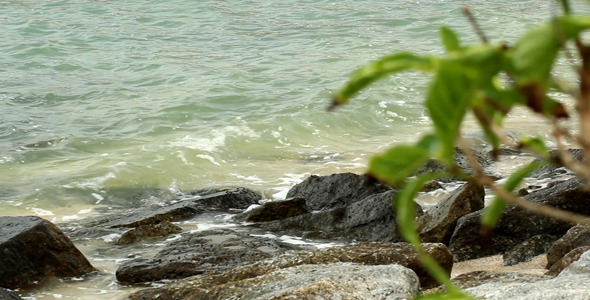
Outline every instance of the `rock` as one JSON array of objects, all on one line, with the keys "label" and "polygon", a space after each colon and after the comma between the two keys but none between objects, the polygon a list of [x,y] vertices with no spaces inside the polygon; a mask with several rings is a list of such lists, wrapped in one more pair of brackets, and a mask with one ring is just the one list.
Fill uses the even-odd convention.
[{"label": "rock", "polygon": [[430,242],[448,244],[455,227],[457,220],[461,217],[469,213],[482,209],[484,206],[484,199],[485,193],[483,188],[474,184],[467,183],[456,190],[449,196],[432,207],[416,220],[416,227],[419,232],[422,242]]},{"label": "rock", "polygon": [[[309,213],[291,218],[271,222],[263,223],[259,226],[268,230],[302,236],[303,235],[309,237],[336,238],[348,240],[367,241],[391,241],[395,242],[403,240],[397,230],[396,215],[392,203],[397,191],[391,190],[386,192],[369,196],[361,201],[357,201],[347,206]],[[419,216],[422,212],[421,208],[416,203],[416,214]]]},{"label": "rock", "polygon": [[517,246],[512,249],[503,255],[503,266],[511,266],[522,262],[526,262],[531,261],[534,257],[547,252],[553,243],[559,237],[552,235],[542,234],[544,235],[536,235]]},{"label": "rock", "polygon": [[[503,284],[519,282],[520,283],[532,283],[544,280],[551,279],[552,277],[540,275],[507,272],[487,271],[475,271],[473,272],[465,273],[457,276],[452,279],[452,282],[462,289],[465,289],[489,283],[496,284]],[[443,287],[439,287],[440,290]]]},{"label": "rock", "polygon": [[[489,169],[493,163],[492,157],[486,152],[476,148],[472,148],[473,153],[475,158],[480,164],[484,169],[484,174],[494,177],[498,177],[493,170]],[[427,173],[443,171],[447,171],[448,167],[435,160],[428,160],[416,173],[417,175]],[[455,148],[455,164],[469,174],[474,174],[474,172],[470,166],[468,160],[463,151],[459,148]],[[437,180],[445,182],[449,182],[459,180],[455,177],[451,177],[449,178],[442,178]]]},{"label": "rock", "polygon": [[150,259],[136,259],[123,263],[116,272],[116,279],[123,284],[131,284],[168,279],[176,279],[204,273],[218,273],[232,268],[241,263],[256,261],[269,258],[289,250],[297,250],[306,249],[306,247],[289,244],[269,237],[251,235],[228,229],[219,229],[198,232],[190,234],[186,234],[180,239],[171,242],[160,252]]},{"label": "rock", "polygon": [[15,293],[11,291],[0,287],[0,299],[5,300],[22,300],[22,298]]},{"label": "rock", "polygon": [[130,228],[158,224],[162,222],[169,222],[178,221],[190,218],[207,211],[211,211],[235,209],[245,209],[251,205],[257,203],[261,199],[261,195],[254,191],[244,188],[238,188],[214,192],[208,190],[203,194],[189,195],[165,204],[140,208],[128,209],[114,213],[69,223],[66,232],[73,240],[83,240],[89,238],[95,238],[111,234],[122,234]]},{"label": "rock", "polygon": [[[585,251],[580,255],[579,259],[574,261],[568,266],[559,273],[558,277],[569,277],[582,274],[583,275],[590,274],[590,251]],[[590,286],[589,289],[590,291]]]},{"label": "rock", "polygon": [[49,278],[58,277],[70,277],[81,276],[96,270],[67,237],[52,223],[38,217],[28,216],[26,217],[0,217],[0,287],[12,289],[32,286]]},{"label": "rock", "polygon": [[[550,150],[550,157],[549,162],[541,159],[536,159],[535,161],[540,161],[546,164],[531,173],[530,177],[535,177],[540,179],[549,178],[554,178],[560,175],[571,173],[571,171],[564,166],[559,155],[558,150]],[[585,162],[584,154],[582,149],[568,149],[569,152],[577,162]]]},{"label": "rock", "polygon": [[275,201],[267,202],[262,205],[235,217],[234,219],[249,222],[265,222],[284,219],[308,213],[306,205],[306,200],[302,198],[296,198],[282,201]]},{"label": "rock", "polygon": [[121,245],[130,244],[148,238],[152,238],[163,237],[174,233],[178,233],[182,231],[181,228],[167,221],[163,221],[159,223],[153,224],[141,225],[127,231],[120,237],[116,243],[117,245]]},{"label": "rock", "polygon": [[557,276],[563,270],[569,266],[575,261],[579,260],[582,254],[589,250],[590,250],[590,246],[584,246],[582,247],[575,248],[569,252],[564,256],[556,262],[552,264],[548,272],[546,272],[546,275],[553,276]]},{"label": "rock", "polygon": [[340,173],[327,176],[319,176],[313,175],[309,177],[289,190],[286,198],[302,198],[306,199],[306,206],[311,210],[324,210],[342,207],[363,199],[371,195],[381,193],[391,189],[365,176],[351,173]]},{"label": "rock", "polygon": [[[496,228],[486,236],[481,235],[480,222],[482,211],[478,211],[464,216],[459,219],[449,245],[451,251],[455,257],[455,261],[460,261],[503,253],[535,235],[545,234],[561,236],[573,225],[569,223],[531,213],[510,205],[503,213]],[[524,197],[527,200],[583,214],[590,215],[590,192],[586,191],[580,179],[573,178],[568,180],[556,183],[550,187],[534,191]]]},{"label": "rock", "polygon": [[370,266],[347,263],[333,263],[324,265],[301,265],[283,269],[279,269],[257,277],[224,283],[220,282],[212,286],[179,286],[177,294],[155,293],[148,290],[141,291],[131,296],[131,299],[168,299],[172,300],[209,299],[251,299],[255,300],[272,299],[409,299],[417,296],[419,289],[418,279],[412,271],[399,265],[388,265]]},{"label": "rock", "polygon": [[547,262],[548,260],[547,268],[549,268],[556,262],[569,252],[575,248],[586,246],[590,246],[590,226],[586,225],[578,225],[569,229],[565,235],[559,239],[552,245],[547,254]]},{"label": "rock", "polygon": [[[261,277],[279,270],[305,265],[318,265],[318,269],[328,268],[330,264],[343,263],[350,263],[374,266],[379,265],[393,265],[397,264],[411,269],[416,273],[423,287],[430,287],[436,285],[436,282],[419,263],[417,254],[411,245],[407,243],[361,243],[353,245],[323,249],[314,251],[300,251],[288,252],[272,258],[256,262],[243,264],[219,274],[207,274],[189,277],[166,285],[161,287],[142,290],[130,296],[131,299],[228,299],[224,298],[206,298],[212,294],[202,294],[212,290],[217,290],[217,285],[222,284],[219,291],[234,285],[239,287],[241,283]],[[449,274],[453,263],[452,256],[443,244],[423,244],[424,250],[440,263]],[[354,269],[340,270],[341,275],[347,274],[354,275]],[[302,273],[303,276],[313,276],[308,273]],[[302,298],[306,299],[316,299],[314,298]]]},{"label": "rock", "polygon": [[541,299],[562,299],[583,300],[587,299],[590,294],[590,288],[587,283],[590,281],[590,274],[581,274],[572,276],[559,276],[551,279],[541,280],[534,282],[525,281],[525,282],[514,281],[502,282],[491,282],[466,289],[466,292],[480,299],[505,299],[518,300]]}]

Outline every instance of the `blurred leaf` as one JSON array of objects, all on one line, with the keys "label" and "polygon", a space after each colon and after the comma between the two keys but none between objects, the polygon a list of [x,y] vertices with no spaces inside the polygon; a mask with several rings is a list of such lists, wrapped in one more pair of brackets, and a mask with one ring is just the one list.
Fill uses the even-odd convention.
[{"label": "blurred leaf", "polygon": [[475,300],[475,298],[459,290],[448,293],[444,293],[428,294],[419,296],[414,300]]},{"label": "blurred leaf", "polygon": [[430,71],[434,70],[436,63],[436,59],[431,57],[423,57],[408,53],[401,53],[384,57],[377,61],[365,66],[353,73],[350,80],[346,85],[336,92],[332,105],[341,105],[347,103],[349,99],[355,95],[361,90],[378,79],[390,74],[411,69],[426,71]]},{"label": "blurred leaf", "polygon": [[553,19],[545,25],[531,29],[516,44],[512,58],[512,62],[518,85],[523,86],[531,84],[539,85],[543,92],[548,85],[551,69],[561,45],[567,41],[576,37],[584,30],[590,28],[590,17],[586,16],[574,16],[568,15]]},{"label": "blurred leaf", "polygon": [[543,140],[539,138],[527,137],[529,138],[523,138],[520,142],[522,146],[530,150],[544,158],[548,159],[550,155],[549,154],[549,150],[546,146]]},{"label": "blurred leaf", "polygon": [[[485,210],[482,216],[482,224],[484,227],[491,228],[495,227],[504,210],[506,203],[505,199],[501,197],[496,196],[493,201]],[[511,192],[518,187],[518,186],[522,181],[525,178],[531,173],[543,164],[539,161],[534,161],[526,166],[516,171],[509,176],[503,187],[506,191]]]},{"label": "blurred leaf", "polygon": [[400,145],[389,149],[386,153],[372,158],[369,165],[369,173],[376,178],[392,186],[397,185],[413,174],[419,168],[424,165],[429,157],[428,150],[418,146],[410,145]]},{"label": "blurred leaf", "polygon": [[445,26],[441,26],[440,31],[441,37],[447,53],[448,53],[461,50],[460,42],[458,37],[454,31],[453,31],[449,28]]}]

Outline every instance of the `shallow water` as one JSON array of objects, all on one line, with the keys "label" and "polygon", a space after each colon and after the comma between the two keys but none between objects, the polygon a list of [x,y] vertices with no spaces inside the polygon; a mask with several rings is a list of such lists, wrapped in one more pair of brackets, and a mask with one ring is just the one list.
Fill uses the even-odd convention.
[{"label": "shallow water", "polygon": [[[444,1],[294,0],[162,1],[158,0],[122,1],[98,1],[0,0],[0,46],[0,83],[0,208],[4,215],[38,215],[58,223],[99,213],[98,209],[121,208],[152,204],[192,189],[243,185],[261,191],[268,198],[283,198],[288,188],[311,174],[328,174],[336,172],[364,172],[367,159],[396,142],[414,141],[430,127],[421,103],[428,77],[420,73],[406,73],[388,78],[361,94],[351,104],[333,113],[326,112],[331,92],[343,83],[355,68],[388,53],[409,50],[426,54],[442,53],[437,27],[447,25],[459,32],[467,44],[478,40],[460,10],[469,4],[491,39],[511,42],[527,28],[558,11],[552,1]],[[547,136],[546,124],[517,111],[509,129],[517,133]],[[573,0],[575,10],[587,2]],[[569,67],[562,61],[565,78]]]}]

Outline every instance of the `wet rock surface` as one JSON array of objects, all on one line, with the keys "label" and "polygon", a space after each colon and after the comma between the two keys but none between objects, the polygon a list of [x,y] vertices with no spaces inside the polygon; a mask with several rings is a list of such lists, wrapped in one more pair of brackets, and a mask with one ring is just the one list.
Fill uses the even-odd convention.
[{"label": "wet rock surface", "polygon": [[129,244],[144,240],[167,236],[174,233],[178,233],[182,231],[181,228],[167,221],[163,221],[156,224],[141,225],[137,227],[131,229],[122,234],[122,236],[117,240],[116,245],[122,245]]},{"label": "wet rock surface", "polygon": [[50,278],[56,278],[81,276],[96,270],[75,246],[69,238],[64,235],[62,231],[50,222],[39,217],[29,216],[27,217],[0,217],[0,287],[13,289],[33,286]]},{"label": "wet rock surface", "polygon": [[309,212],[306,205],[306,200],[302,198],[295,198],[293,199],[267,202],[260,206],[236,216],[234,219],[239,221],[254,222],[267,222],[276,220],[280,220],[305,214]]},{"label": "wet rock surface", "polygon": [[6,289],[0,287],[0,299],[5,300],[22,300],[22,298],[16,294],[16,293]]},{"label": "wet rock surface", "polygon": [[287,195],[287,199],[292,198],[302,198],[306,200],[306,206],[311,210],[323,210],[343,207],[372,195],[384,192],[390,189],[390,188],[375,181],[366,176],[350,173],[340,173],[327,176],[318,176],[312,175],[290,189]]},{"label": "wet rock surface", "polygon": [[[502,214],[497,227],[486,236],[482,235],[480,222],[482,211],[478,211],[464,216],[459,219],[449,245],[450,250],[455,256],[455,261],[460,261],[504,253],[533,236],[543,234],[555,235],[559,236],[564,234],[573,225],[569,223],[531,213],[510,205]],[[586,215],[590,214],[590,192],[586,191],[580,179],[575,178],[558,182],[544,189],[536,190],[525,196],[527,200],[537,203],[544,204]]]},{"label": "wet rock surface", "polygon": [[147,207],[133,208],[75,222],[68,224],[64,230],[73,240],[81,240],[89,238],[97,238],[109,234],[122,234],[132,228],[136,228],[140,227],[147,228],[154,228],[161,223],[185,220],[207,211],[225,211],[233,209],[245,209],[253,204],[257,204],[261,198],[260,194],[252,190],[245,188],[236,188],[221,191],[217,190],[210,190],[198,191],[167,203]]},{"label": "wet rock surface", "polygon": [[[348,240],[367,241],[389,241],[394,242],[401,241],[401,237],[396,227],[397,225],[396,220],[397,216],[393,207],[393,200],[396,194],[396,190],[390,190],[383,193],[371,195],[364,199],[352,203],[344,207],[335,208],[327,210],[313,212],[290,218],[271,222],[261,223],[260,226],[265,229],[276,232],[284,232],[299,236],[329,238]],[[422,215],[422,209],[416,204],[416,215]]]},{"label": "wet rock surface", "polygon": [[[417,282],[421,282],[422,286],[431,286],[436,285],[434,280],[419,263],[416,253],[412,246],[406,243],[363,243],[359,244],[312,251],[299,251],[289,252],[269,259],[247,264],[243,264],[218,275],[202,275],[190,277],[158,288],[142,290],[132,295],[131,299],[197,299],[198,295],[204,299],[210,295],[211,290],[217,290],[216,285],[222,283],[224,287],[238,286],[242,283],[260,277],[264,278],[282,270],[299,266],[303,266],[299,270],[303,270],[309,266],[318,265],[318,269],[329,268],[331,264],[346,263],[360,264],[369,267],[377,267],[373,271],[382,270],[383,265],[391,266],[400,265],[413,270]],[[425,251],[440,262],[449,273],[452,267],[452,257],[444,245],[440,244],[424,244]],[[210,299],[225,299],[215,296]],[[345,272],[352,276],[354,272]],[[226,299],[231,297],[227,295],[223,295]],[[303,299],[316,299],[303,297]],[[344,276],[344,272],[339,275]],[[391,283],[395,281],[393,277]]]},{"label": "wet rock surface", "polygon": [[549,271],[547,271],[546,275],[555,276],[560,275],[561,271],[568,267],[574,262],[580,259],[581,255],[586,252],[590,250],[590,246],[585,246],[576,248],[570,251],[564,256],[550,266],[549,266]]},{"label": "wet rock surface", "polygon": [[482,187],[467,183],[460,187],[445,199],[430,208],[421,216],[416,219],[416,226],[422,242],[431,242],[448,244],[458,219],[465,215],[484,208],[484,199],[485,193]]},{"label": "wet rock surface", "polygon": [[256,261],[269,258],[289,250],[311,249],[310,247],[300,246],[289,244],[273,238],[255,235],[228,229],[217,229],[185,234],[179,239],[168,243],[163,250],[150,259],[136,259],[123,263],[116,272],[116,277],[119,282],[126,284],[134,284],[144,282],[183,278],[193,275],[207,273],[218,273],[232,268],[241,263]]}]

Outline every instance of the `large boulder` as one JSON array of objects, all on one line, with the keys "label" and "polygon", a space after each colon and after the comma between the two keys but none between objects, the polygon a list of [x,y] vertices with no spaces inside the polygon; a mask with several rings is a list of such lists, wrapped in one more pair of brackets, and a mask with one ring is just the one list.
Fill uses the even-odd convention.
[{"label": "large boulder", "polygon": [[408,269],[399,265],[387,265],[371,266],[348,263],[332,263],[323,265],[300,265],[274,271],[257,277],[227,282],[216,282],[211,285],[188,285],[176,284],[177,293],[161,293],[157,290],[145,290],[131,296],[131,299],[165,299],[169,300],[226,299],[255,299],[259,300],[270,299],[383,299],[411,299],[419,294],[419,284],[415,273]]},{"label": "large boulder", "polygon": [[366,198],[371,195],[381,193],[390,189],[390,188],[366,176],[349,173],[340,173],[327,176],[319,176],[313,175],[307,178],[302,182],[296,185],[288,191],[287,198],[302,198],[306,199],[306,205],[311,210],[323,210],[343,207],[352,203]]},{"label": "large boulder", "polygon": [[569,229],[564,236],[557,240],[551,247],[547,253],[547,267],[550,268],[553,264],[559,260],[569,252],[574,249],[579,247],[586,246],[590,246],[590,226],[586,225],[578,225]]},{"label": "large boulder", "polygon": [[[436,285],[437,283],[420,263],[416,251],[409,243],[360,243],[352,245],[328,248],[314,251],[300,251],[288,252],[272,258],[256,262],[243,264],[219,274],[204,274],[187,278],[156,288],[142,290],[132,295],[130,299],[229,299],[228,295],[221,294],[223,289],[230,288],[234,285],[240,287],[242,283],[259,278],[268,278],[266,274],[281,274],[276,272],[297,266],[318,265],[314,268],[304,267],[293,269],[302,272],[301,276],[314,276],[310,272],[325,268],[329,269],[331,264],[348,263],[347,266],[355,266],[359,264],[370,266],[397,264],[411,269],[417,274],[422,287],[431,287]],[[424,250],[442,265],[446,272],[450,273],[453,262],[452,256],[446,247],[441,244],[423,244]],[[342,276],[346,274],[354,275],[357,269],[351,268],[338,269]],[[366,280],[361,276],[356,276],[361,284]],[[281,292],[281,287],[277,285],[276,290]],[[243,298],[238,297],[234,299],[252,299],[247,297]],[[317,299],[312,297],[302,299]],[[210,291],[217,291],[212,295]],[[349,299],[343,295],[342,299]],[[383,271],[387,269],[376,268]],[[221,287],[215,287],[221,283]],[[325,299],[333,299],[329,297]]]},{"label": "large boulder", "polygon": [[421,216],[416,219],[416,227],[420,235],[422,242],[426,242],[443,243],[448,245],[458,219],[463,216],[472,212],[482,209],[484,206],[484,199],[485,193],[483,187],[477,185],[472,183],[466,183],[460,187],[445,199],[441,201],[429,209]]},{"label": "large boulder", "polygon": [[12,289],[32,286],[49,278],[75,277],[84,275],[96,270],[75,246],[69,238],[64,235],[60,229],[50,222],[41,218],[33,216],[24,216],[22,217],[0,217],[0,287]]},{"label": "large boulder", "polygon": [[168,279],[176,279],[204,273],[219,273],[232,268],[241,263],[262,260],[272,257],[289,250],[311,249],[310,247],[298,246],[265,236],[248,234],[228,229],[216,229],[184,234],[182,238],[171,242],[152,259],[139,258],[123,263],[116,272],[116,277],[119,282],[126,284],[131,284]]},{"label": "large boulder", "polygon": [[[450,250],[455,256],[456,261],[460,261],[504,253],[526,240],[536,235],[545,234],[562,236],[573,224],[532,213],[510,205],[503,213],[496,228],[486,236],[482,236],[480,222],[482,211],[474,212],[464,216],[459,219],[449,245]],[[583,214],[590,215],[590,194],[580,179],[573,178],[568,180],[556,183],[547,188],[534,191],[524,197],[526,200],[559,208]]]},{"label": "large boulder", "polygon": [[[263,223],[259,225],[268,230],[310,237],[333,238],[338,238],[347,240],[368,241],[391,241],[395,242],[403,240],[397,229],[397,225],[396,220],[397,216],[393,204],[394,198],[396,194],[396,190],[390,190],[386,192],[369,196],[362,200],[351,203],[344,207],[340,207],[327,210],[313,212],[286,219]],[[419,216],[422,212],[421,208],[416,203],[416,212]]]}]

